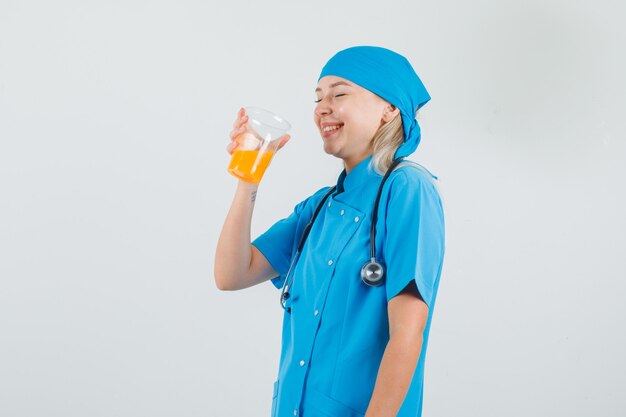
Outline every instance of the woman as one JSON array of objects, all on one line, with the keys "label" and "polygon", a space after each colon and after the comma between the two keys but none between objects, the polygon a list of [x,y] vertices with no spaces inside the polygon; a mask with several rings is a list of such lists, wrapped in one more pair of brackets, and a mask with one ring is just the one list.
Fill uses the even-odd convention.
[{"label": "woman", "polygon": [[[240,182],[218,243],[215,265],[216,285],[223,290],[242,289],[269,280],[286,294],[281,299],[284,308],[283,337],[279,374],[274,386],[272,416],[335,417],[421,416],[424,362],[430,324],[442,266],[444,249],[444,222],[440,199],[430,174],[409,164],[397,166],[400,159],[414,152],[420,140],[420,129],[414,114],[431,98],[408,61],[397,53],[379,47],[353,47],[339,52],[325,64],[318,81],[314,119],[322,137],[325,152],[342,159],[345,167],[334,188],[323,188],[297,205],[290,216],[279,221],[251,244],[250,226],[257,186]],[[240,111],[231,136],[230,152],[236,147],[234,139],[244,128],[247,117]],[[384,276],[380,274],[377,264],[384,266]],[[290,139],[287,135],[281,142],[281,147]],[[372,222],[375,226],[375,236],[372,242]],[[313,217],[312,228],[304,230]]]}]

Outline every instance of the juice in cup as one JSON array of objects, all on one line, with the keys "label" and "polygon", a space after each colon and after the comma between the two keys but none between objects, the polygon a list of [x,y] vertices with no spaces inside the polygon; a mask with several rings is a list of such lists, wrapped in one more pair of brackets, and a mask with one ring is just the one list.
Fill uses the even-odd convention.
[{"label": "juice in cup", "polygon": [[241,134],[235,139],[238,144],[232,155],[228,170],[232,175],[244,181],[255,184],[259,184],[270,162],[277,151],[282,138],[291,127],[287,121],[271,112],[255,107],[246,107],[246,113],[248,117],[245,132]]},{"label": "juice in cup", "polygon": [[262,177],[270,162],[274,155],[275,151],[268,151],[261,153],[257,150],[235,150],[228,168],[228,170],[231,174],[240,179],[255,184],[259,184]]}]

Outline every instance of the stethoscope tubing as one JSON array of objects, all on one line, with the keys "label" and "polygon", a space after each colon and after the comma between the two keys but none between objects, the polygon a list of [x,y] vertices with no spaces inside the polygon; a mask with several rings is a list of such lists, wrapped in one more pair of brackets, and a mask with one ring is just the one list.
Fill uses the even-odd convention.
[{"label": "stethoscope tubing", "polygon": [[[361,270],[361,275],[363,282],[369,286],[377,286],[382,284],[384,280],[384,268],[382,264],[376,261],[376,248],[375,244],[376,232],[376,224],[378,216],[378,210],[384,184],[395,168],[402,162],[403,158],[399,158],[394,160],[383,177],[379,186],[375,200],[370,229],[370,261],[365,264]],[[306,225],[297,247],[296,251],[290,265],[282,287],[280,300],[282,308],[289,313],[291,308],[286,307],[286,302],[290,295],[289,291],[293,282],[292,268],[296,265],[315,220],[328,198],[335,192],[337,187],[333,186],[325,195],[317,206],[310,221]],[[368,279],[368,277],[374,277],[374,279]]]}]

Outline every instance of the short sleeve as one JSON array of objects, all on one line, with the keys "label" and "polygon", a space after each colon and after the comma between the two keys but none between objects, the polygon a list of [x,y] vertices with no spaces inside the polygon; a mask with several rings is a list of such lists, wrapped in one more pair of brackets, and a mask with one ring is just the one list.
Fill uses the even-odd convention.
[{"label": "short sleeve", "polygon": [[434,301],[442,268],[445,244],[444,214],[438,190],[427,175],[414,168],[398,169],[391,180],[385,223],[386,233],[383,244],[383,255],[386,266],[386,288],[388,301],[400,293],[413,279],[421,296],[431,310]]},{"label": "short sleeve", "polygon": [[281,288],[286,275],[297,244],[305,226],[312,214],[311,203],[315,204],[314,200],[319,200],[319,196],[329,189],[326,188],[319,191],[310,197],[296,205],[292,213],[287,217],[277,222],[273,225],[264,233],[255,239],[252,243],[265,257],[273,268],[279,275],[271,280],[276,288]]},{"label": "short sleeve", "polygon": [[252,242],[252,243],[265,257],[274,269],[280,275],[272,279],[272,283],[278,288],[282,287],[285,275],[291,261],[292,250],[294,243],[299,217],[298,205],[288,217],[278,221],[265,232]]}]

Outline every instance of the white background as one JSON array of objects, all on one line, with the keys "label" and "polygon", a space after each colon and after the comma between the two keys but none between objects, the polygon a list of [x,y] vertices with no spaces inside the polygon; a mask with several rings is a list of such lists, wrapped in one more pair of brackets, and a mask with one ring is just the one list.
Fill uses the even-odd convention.
[{"label": "white background", "polygon": [[276,157],[259,191],[252,233],[258,235],[316,189],[335,182],[341,162],[324,154],[312,117],[314,90],[321,66],[339,49],[360,44],[386,46],[407,56],[434,98],[421,111],[422,143],[413,157],[440,177],[447,219],[447,251],[426,365],[424,416],[626,416],[626,309],[623,302],[626,289],[626,186],[624,4],[620,1],[430,1],[340,2],[80,1],[0,0],[0,416],[269,416],[273,381],[277,375],[282,312],[277,291],[269,284],[236,293],[218,292],[212,279],[215,244],[237,183],[226,171],[228,133],[239,106],[255,105],[272,109],[292,122],[292,142]]}]

